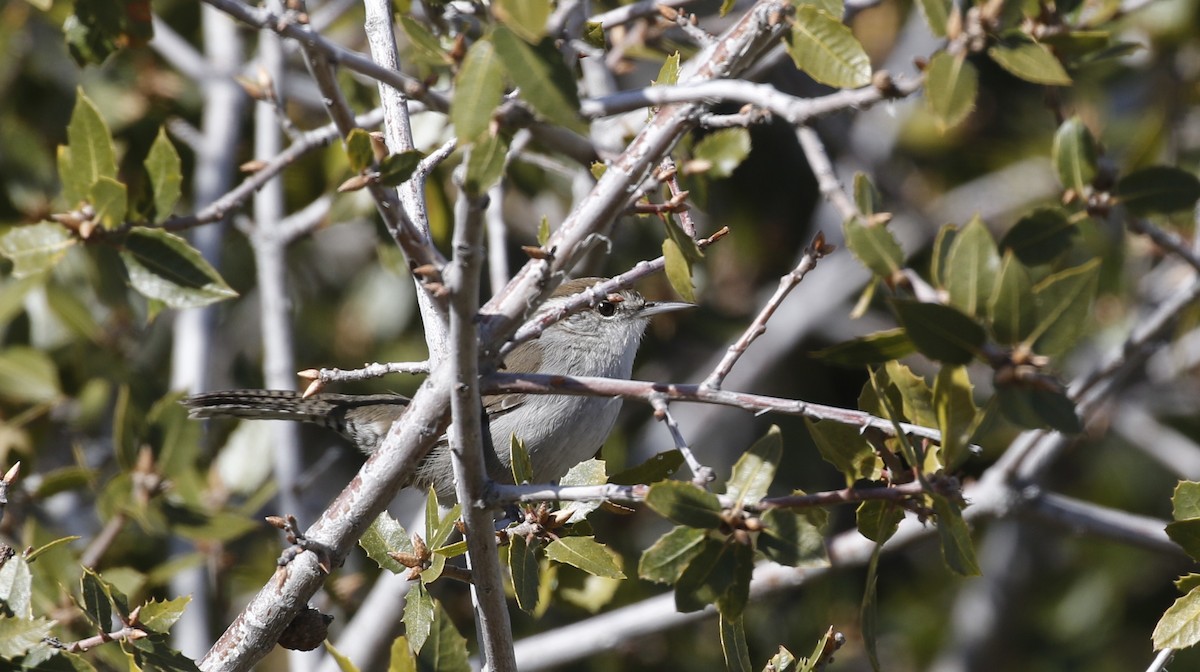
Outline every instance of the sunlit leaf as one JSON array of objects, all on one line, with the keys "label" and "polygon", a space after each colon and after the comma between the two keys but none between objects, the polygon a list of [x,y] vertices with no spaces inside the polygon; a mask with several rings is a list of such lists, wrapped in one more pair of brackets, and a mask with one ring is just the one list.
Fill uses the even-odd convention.
[{"label": "sunlit leaf", "polygon": [[843,226],[847,246],[862,263],[876,275],[885,278],[890,278],[904,266],[904,254],[893,234],[884,225],[868,225],[860,218],[854,217],[846,220]]},{"label": "sunlit leaf", "polygon": [[464,186],[468,193],[477,195],[482,194],[500,179],[504,171],[505,163],[509,145],[508,140],[502,133],[494,136],[484,134],[477,139],[470,149]]},{"label": "sunlit leaf", "polygon": [[493,0],[491,6],[498,20],[528,43],[535,44],[546,35],[546,25],[551,13],[552,7],[549,0]]},{"label": "sunlit leaf", "polygon": [[200,307],[237,296],[204,258],[183,239],[160,229],[139,228],[131,230],[119,255],[126,264],[132,286],[146,297],[159,300],[174,308]]},{"label": "sunlit leaf", "polygon": [[424,584],[416,581],[411,587],[406,596],[404,609],[403,620],[406,635],[414,651],[421,651],[430,635],[434,624],[436,609],[436,605]]},{"label": "sunlit leaf", "polygon": [[798,7],[787,42],[787,50],[797,67],[822,84],[838,88],[854,88],[864,86],[870,82],[871,76],[870,61],[864,49],[847,26],[813,6],[805,4]]},{"label": "sunlit leaf", "polygon": [[857,427],[832,421],[815,421],[805,418],[805,422],[822,458],[831,464],[846,477],[847,485],[851,485],[859,479],[872,479],[877,475],[879,459],[874,450],[863,438]]},{"label": "sunlit leaf", "polygon": [[1200,590],[1193,589],[1173,603],[1166,611],[1155,628],[1152,637],[1155,649],[1160,650],[1169,648],[1181,649],[1193,646],[1200,640]]},{"label": "sunlit leaf", "polygon": [[567,68],[553,40],[546,38],[532,46],[519,38],[511,31],[501,26],[495,29],[492,38],[496,53],[511,78],[519,87],[521,99],[527,101],[534,110],[552,122],[582,133],[586,128],[578,113],[579,103],[574,76]]},{"label": "sunlit leaf", "polygon": [[778,508],[773,508],[762,515],[762,521],[765,526],[758,539],[757,546],[768,558],[783,565],[796,566],[817,562],[825,559],[824,535],[805,512]]},{"label": "sunlit leaf", "polygon": [[616,579],[624,579],[625,575],[621,570],[619,556],[592,537],[572,536],[563,537],[551,542],[545,549],[546,557],[553,561],[571,565],[592,575]]},{"label": "sunlit leaf", "polygon": [[940,52],[931,59],[925,73],[926,98],[942,130],[953,128],[965,119],[974,108],[978,90],[978,73],[974,65],[967,61],[964,54],[952,55],[946,52]]},{"label": "sunlit leaf", "polygon": [[772,425],[764,436],[754,443],[749,450],[741,455],[732,470],[732,474],[726,485],[726,494],[733,499],[738,506],[758,501],[766,496],[769,487],[774,479],[776,470],[782,455],[782,437],[778,426]]},{"label": "sunlit leaf", "polygon": [[944,559],[950,569],[961,576],[976,576],[980,574],[969,530],[958,507],[942,495],[934,494],[932,498],[937,519],[937,527]]},{"label": "sunlit leaf", "polygon": [[978,410],[973,399],[973,388],[965,367],[943,366],[936,376],[932,393],[938,428],[942,436],[941,445],[942,460],[948,469],[955,469],[967,456],[968,443],[978,419]]},{"label": "sunlit leaf", "polygon": [[999,65],[1012,74],[1024,80],[1039,84],[1066,86],[1073,82],[1060,62],[1050,49],[1044,45],[1033,42],[1019,42],[1011,45],[999,44],[988,49],[988,55]]},{"label": "sunlit leaf", "polygon": [[881,500],[869,500],[860,504],[856,511],[856,521],[859,532],[869,539],[878,543],[883,543],[893,535],[904,517],[904,509],[894,503]]},{"label": "sunlit leaf", "polygon": [[750,132],[744,128],[729,128],[714,131],[706,135],[694,146],[692,164],[701,164],[706,166],[705,174],[715,179],[729,177],[750,153],[751,147]]},{"label": "sunlit leaf", "polygon": [[49,222],[42,222],[30,225],[5,227],[0,235],[0,253],[14,263],[12,274],[14,278],[26,278],[53,268],[73,245],[79,242],[64,226]]},{"label": "sunlit leaf", "polygon": [[1086,188],[1090,186],[1097,174],[1097,153],[1095,141],[1087,127],[1078,116],[1074,116],[1062,123],[1055,134],[1051,152],[1051,156],[1060,181],[1065,188],[1074,190],[1078,194],[1083,194]]},{"label": "sunlit leaf", "polygon": [[494,112],[503,99],[504,87],[503,68],[491,42],[486,40],[479,40],[474,43],[468,51],[455,78],[455,94],[450,113],[460,145],[467,145],[487,131]]},{"label": "sunlit leaf", "polygon": [[994,241],[986,226],[979,217],[975,217],[956,236],[950,248],[943,274],[945,286],[949,294],[949,303],[970,317],[982,317],[987,303],[991,296],[997,275],[1000,270],[1000,258]]},{"label": "sunlit leaf", "polygon": [[536,609],[538,601],[539,575],[539,562],[534,552],[537,547],[530,547],[523,535],[518,534],[511,536],[508,551],[508,562],[513,584],[514,594],[518,607],[524,611],[531,613]]},{"label": "sunlit leaf", "polygon": [[946,37],[947,23],[951,10],[952,4],[951,0],[918,0],[917,4],[931,31],[936,37]]},{"label": "sunlit leaf", "polygon": [[638,574],[640,578],[661,583],[674,583],[691,560],[701,552],[708,534],[705,530],[686,526],[677,526],[657,540],[651,547],[644,551],[639,562]]},{"label": "sunlit leaf", "polygon": [[742,618],[740,616],[733,618],[727,618],[722,615],[719,620],[719,629],[723,653],[725,659],[727,672],[752,672],[748,647]]},{"label": "sunlit leaf", "polygon": [[61,394],[58,370],[52,359],[45,352],[25,346],[11,346],[0,351],[0,396],[17,402],[37,403],[55,401]]}]

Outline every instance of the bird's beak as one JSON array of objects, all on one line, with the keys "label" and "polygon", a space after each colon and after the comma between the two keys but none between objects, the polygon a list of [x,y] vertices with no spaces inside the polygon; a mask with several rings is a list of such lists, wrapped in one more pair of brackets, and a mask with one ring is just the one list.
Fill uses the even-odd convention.
[{"label": "bird's beak", "polygon": [[646,302],[638,312],[638,317],[648,317],[664,313],[677,311],[685,309],[696,308],[695,304],[680,302]]}]

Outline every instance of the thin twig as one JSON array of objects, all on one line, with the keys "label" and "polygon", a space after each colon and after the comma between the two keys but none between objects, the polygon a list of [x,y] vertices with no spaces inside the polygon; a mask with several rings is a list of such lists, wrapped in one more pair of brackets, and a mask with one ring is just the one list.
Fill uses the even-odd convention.
[{"label": "thin twig", "polygon": [[679,427],[669,410],[669,405],[664,396],[655,395],[650,398],[650,402],[654,410],[655,417],[666,424],[672,436],[676,448],[683,456],[693,475],[692,482],[701,487],[705,487],[715,479],[715,471],[711,468],[704,465],[697,459],[685,440]]},{"label": "thin twig", "polygon": [[837,177],[828,155],[816,131],[806,125],[796,129],[797,137],[817,181],[822,194],[839,212],[844,220],[863,215],[846,192]]}]

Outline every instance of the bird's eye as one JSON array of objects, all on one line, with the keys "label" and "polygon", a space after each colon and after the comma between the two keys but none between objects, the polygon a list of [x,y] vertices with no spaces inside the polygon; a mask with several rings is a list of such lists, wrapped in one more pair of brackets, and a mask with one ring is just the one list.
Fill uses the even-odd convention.
[{"label": "bird's eye", "polygon": [[615,303],[606,300],[604,301],[600,301],[596,306],[596,311],[604,317],[610,317],[614,315],[617,309]]}]

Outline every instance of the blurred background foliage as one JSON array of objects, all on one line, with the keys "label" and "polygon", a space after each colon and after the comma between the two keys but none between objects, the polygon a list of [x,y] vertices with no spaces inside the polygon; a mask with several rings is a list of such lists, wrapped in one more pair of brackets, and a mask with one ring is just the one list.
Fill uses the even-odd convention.
[{"label": "blurred background foliage", "polygon": [[[18,550],[70,534],[82,539],[42,555],[38,591],[45,613],[68,607],[59,589],[79,583],[78,553],[118,514],[130,517],[96,569],[133,598],[165,597],[165,580],[181,567],[203,563],[218,581],[214,628],[222,628],[243,598],[270,577],[281,541],[260,522],[273,490],[266,481],[229,482],[252,458],[223,469],[214,451],[227,443],[229,424],[202,431],[167,396],[172,322],[130,290],[114,251],[99,245],[76,249],[47,276],[0,280],[0,464],[21,460],[26,474],[0,529]],[[919,99],[891,102],[869,113],[843,112],[817,124],[833,156],[873,177],[887,210],[904,217],[905,248],[925,274],[934,231],[947,222],[962,225],[978,210],[997,239],[1034,205],[1055,203],[1062,194],[1047,166],[1059,108],[1078,115],[1097,137],[1114,169],[1122,172],[1159,163],[1195,170],[1200,159],[1200,1],[1157,0],[1115,22],[1114,34],[1140,46],[1125,56],[1072,67],[1072,86],[1052,89],[1022,81],[979,54],[969,58],[979,71],[979,98],[966,121],[943,132]],[[885,670],[934,670],[957,628],[978,628],[984,641],[970,670],[1140,670],[1151,660],[1150,631],[1178,594],[1171,581],[1192,566],[1183,558],[1076,535],[1038,521],[1008,520],[982,525],[975,536],[984,571],[1004,563],[1007,581],[995,594],[968,596],[978,579],[957,579],[946,570],[932,540],[884,557],[880,570],[880,648]],[[179,139],[199,123],[205,100],[198,87],[150,46],[119,50],[100,65],[76,66],[62,37],[71,2],[6,0],[0,14],[0,225],[34,224],[61,208],[55,158],[80,86],[95,103],[114,133],[122,177],[136,185],[141,162],[161,125],[171,129],[183,160],[184,198],[176,212],[189,212],[194,149]],[[774,122],[752,128],[752,153],[727,180],[686,180],[702,233],[729,225],[733,235],[711,248],[697,272],[699,310],[653,323],[636,377],[691,382],[705,375],[709,359],[739,334],[815,232],[822,199],[789,125]],[[326,225],[288,251],[297,359],[303,366],[355,368],[364,362],[422,360],[425,348],[403,263],[363,193],[338,196]],[[1094,426],[1054,467],[1042,487],[1114,508],[1169,520],[1171,492],[1178,475],[1116,433]],[[746,613],[753,661],[763,659],[780,643],[802,652],[831,624],[850,638],[832,669],[867,669],[858,624],[865,569],[835,569],[807,586],[756,602]],[[809,315],[825,315],[750,377],[751,391],[854,408],[867,374],[817,361],[810,352],[892,324],[879,304],[858,322],[849,318],[855,294],[824,312],[792,302],[786,308],[801,324]],[[1082,247],[1105,262],[1089,339],[1058,365],[1065,378],[1085,369],[1137,319],[1139,295],[1162,266],[1161,249],[1099,220],[1082,238]],[[786,453],[777,483],[809,491],[842,487],[844,477],[820,459],[800,420],[704,408],[695,414],[718,417],[693,439],[701,458],[722,473],[771,422],[782,426]],[[244,237],[228,229],[218,270],[241,298],[220,304],[211,382],[213,388],[262,385],[253,255]],[[519,245],[533,244],[543,216],[554,226],[572,206],[572,183],[546,164],[570,159],[542,155],[512,164],[504,209],[513,266],[524,261]],[[706,669],[721,659],[716,620],[631,640],[570,670]],[[856,12],[849,23],[876,65],[904,69],[937,46],[909,1],[886,0]],[[327,432],[305,429],[311,496],[320,506],[349,480],[361,459]],[[297,209],[350,175],[343,150],[336,144],[309,154],[282,173],[289,205]],[[615,224],[612,256],[590,260],[587,272],[613,274],[658,254],[663,228],[655,217],[624,217]],[[630,403],[604,454],[612,473],[671,443],[645,406]],[[627,567],[669,525],[657,515],[593,517],[599,537],[623,553]],[[1185,375],[1171,389],[1132,386],[1180,432],[1200,440],[1194,375]],[[153,446],[177,495],[171,505],[137,502],[130,470],[143,445]],[[324,609],[342,617],[352,612],[374,572],[356,556],[335,575]],[[292,60],[286,115],[301,130],[323,125],[326,117],[299,61]],[[668,30],[622,61],[622,78],[632,86],[648,82],[681,40]],[[193,45],[201,43],[198,3],[160,0],[152,8],[165,26]],[[440,168],[428,194],[435,237],[444,250],[449,237],[451,165]],[[830,91],[806,78],[784,58],[756,75],[787,93],[809,96]],[[587,616],[589,610],[559,599],[539,621],[515,613],[516,636]],[[964,466],[968,478],[987,467],[1015,432],[1000,422],[977,438],[986,452]],[[324,34],[364,52],[361,8],[353,4]],[[472,629],[469,598],[461,585],[434,588],[463,632]],[[418,378],[395,376],[340,387],[340,391],[414,391]],[[436,115],[417,115],[418,147],[432,150],[446,122]],[[632,604],[661,588],[635,579],[619,585],[611,605]],[[342,84],[361,110],[375,104],[374,84],[344,74]],[[420,77],[435,72],[409,44],[405,68]],[[1194,218],[1183,212],[1161,222],[1190,239]],[[711,31],[721,27],[714,1],[693,4]],[[834,509],[830,533],[854,526],[851,508]],[[238,160],[253,156],[248,106]],[[559,567],[560,587],[582,586],[583,573]],[[654,279],[642,288],[649,296],[669,297],[666,280]],[[1200,655],[1187,650],[1172,668],[1196,669]],[[82,624],[66,622],[60,640],[84,635]],[[991,600],[1001,607],[974,612],[970,599]],[[247,428],[239,446],[253,452],[255,439]],[[702,130],[675,152],[685,157]],[[242,30],[250,54],[256,33]],[[1194,309],[1179,330],[1195,327]],[[119,668],[120,655],[99,654]]]}]

